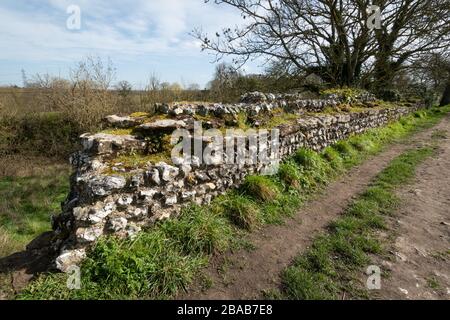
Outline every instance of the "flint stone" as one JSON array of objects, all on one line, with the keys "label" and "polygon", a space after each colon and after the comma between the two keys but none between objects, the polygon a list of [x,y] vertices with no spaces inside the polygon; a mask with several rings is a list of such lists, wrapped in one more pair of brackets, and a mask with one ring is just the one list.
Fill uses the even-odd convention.
[{"label": "flint stone", "polygon": [[172,161],[176,166],[180,166],[183,165],[186,159],[183,157],[172,157]]},{"label": "flint stone", "polygon": [[214,190],[216,189],[216,185],[213,183],[206,183],[205,186],[208,190]]},{"label": "flint stone", "polygon": [[158,203],[154,203],[151,208],[150,211],[150,212],[152,215],[156,215],[161,209],[161,205]]},{"label": "flint stone", "polygon": [[158,120],[154,122],[148,123],[143,124],[139,126],[140,129],[153,131],[154,130],[167,130],[171,129],[173,130],[186,127],[186,123],[185,122],[181,120],[166,119],[164,120]]},{"label": "flint stone", "polygon": [[108,222],[107,227],[109,231],[116,232],[120,231],[126,228],[128,222],[127,219],[123,218],[124,217],[120,217],[118,218],[110,219]]},{"label": "flint stone", "polygon": [[157,111],[163,114],[168,114],[170,109],[168,105],[166,104],[156,104],[156,107]]},{"label": "flint stone", "polygon": [[268,101],[272,101],[276,100],[276,96],[274,94],[270,93],[266,95],[266,97]]},{"label": "flint stone", "polygon": [[140,218],[144,217],[147,213],[148,212],[148,208],[146,207],[128,207],[127,209],[127,213],[130,218]]},{"label": "flint stone", "polygon": [[77,229],[76,233],[77,239],[80,243],[88,243],[93,242],[99,237],[102,235],[102,229],[94,227],[89,227],[91,228],[81,228]]},{"label": "flint stone", "polygon": [[159,170],[162,180],[164,180],[166,182],[173,181],[175,177],[177,177],[179,173],[179,169],[178,168],[167,164],[168,163],[162,162],[160,162],[155,165]]},{"label": "flint stone", "polygon": [[101,208],[97,210],[96,208],[91,209],[89,217],[90,221],[96,223],[100,222],[115,210],[116,208],[115,204],[112,202],[108,202]]},{"label": "flint stone", "polygon": [[182,108],[178,107],[176,108],[170,111],[172,112],[169,112],[173,115],[177,116],[178,115],[183,114],[184,110]]},{"label": "flint stone", "polygon": [[129,128],[135,126],[140,123],[139,122],[139,118],[135,118],[128,116],[127,116],[110,115],[105,118],[106,122],[115,127],[120,128]]},{"label": "flint stone", "polygon": [[241,97],[240,102],[247,103],[254,103],[263,102],[267,100],[267,99],[266,95],[260,92],[254,91],[256,92],[250,92],[245,94]]},{"label": "flint stone", "polygon": [[183,201],[193,200],[196,194],[196,191],[194,190],[192,191],[182,191],[181,193],[181,197]]},{"label": "flint stone", "polygon": [[144,176],[143,172],[140,172],[132,176],[131,181],[131,186],[138,188],[139,187],[144,184]]},{"label": "flint stone", "polygon": [[180,167],[181,172],[182,172],[184,177],[188,176],[188,174],[192,171],[192,167],[188,164],[182,164]]},{"label": "flint stone", "polygon": [[126,195],[121,195],[117,200],[117,205],[118,205],[122,207],[130,206],[133,201],[133,197],[132,195],[128,195],[124,194]]},{"label": "flint stone", "polygon": [[96,154],[110,154],[116,152],[120,150],[145,150],[145,143],[142,141],[131,135],[116,135],[103,133],[91,134],[87,133],[80,136],[81,142],[83,148],[83,152],[87,153]]},{"label": "flint stone", "polygon": [[150,179],[154,184],[159,185],[161,184],[160,174],[158,169],[152,169],[152,170],[148,172],[148,177],[149,175]]},{"label": "flint stone", "polygon": [[205,181],[209,181],[210,179],[210,178],[206,173],[198,172],[199,171],[195,172],[195,178],[199,180],[204,182]]},{"label": "flint stone", "polygon": [[101,222],[110,214],[116,209],[114,203],[108,203],[104,204],[101,202],[93,207],[75,207],[73,210],[73,214],[76,220],[88,222],[92,224],[96,224]]},{"label": "flint stone", "polygon": [[144,199],[149,200],[153,199],[154,195],[158,193],[158,191],[154,189],[144,189],[146,190],[140,190],[139,192],[139,196],[142,198],[146,198]]},{"label": "flint stone", "polygon": [[126,186],[126,179],[121,176],[92,176],[88,182],[88,187],[91,192],[94,196],[104,196],[112,194],[114,191],[122,189]]},{"label": "flint stone", "polygon": [[57,267],[60,271],[65,272],[69,271],[71,267],[78,265],[82,260],[86,258],[86,253],[85,249],[77,249],[75,250],[68,250],[64,251],[57,257],[55,262]]},{"label": "flint stone", "polygon": [[204,203],[209,205],[210,204],[212,200],[212,196],[211,194],[207,194],[204,198]]},{"label": "flint stone", "polygon": [[177,204],[178,200],[177,202],[177,196],[175,195],[171,195],[173,196],[167,196],[165,199],[165,205],[167,206],[171,206]]},{"label": "flint stone", "polygon": [[131,238],[129,239],[134,239],[141,230],[142,230],[141,227],[138,226],[134,224],[129,224],[126,228],[127,237]]}]

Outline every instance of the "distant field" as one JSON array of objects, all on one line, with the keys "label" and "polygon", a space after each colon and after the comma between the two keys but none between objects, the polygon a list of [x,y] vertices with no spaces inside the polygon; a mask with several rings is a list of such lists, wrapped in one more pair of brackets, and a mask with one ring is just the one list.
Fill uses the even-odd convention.
[{"label": "distant field", "polygon": [[[81,97],[85,104],[77,107],[86,107],[90,104],[97,101],[89,101],[93,99],[101,99],[104,95],[108,96],[109,108],[114,111],[128,113],[148,108],[149,104],[170,102],[177,101],[222,101],[229,102],[236,99],[235,97],[225,96],[221,97],[217,96],[213,97],[209,91],[205,90],[134,90],[124,94],[116,90],[110,90],[106,91],[102,90],[90,90],[86,93],[86,97],[84,92]],[[80,93],[72,94],[71,90],[61,90],[53,88],[28,88],[0,87],[0,116],[19,116],[24,112],[30,112],[34,113],[38,112],[61,111],[65,110],[68,104],[79,102],[80,97]]]},{"label": "distant field", "polygon": [[80,86],[79,83],[75,90],[69,85],[59,86],[58,83],[48,87],[34,88],[0,88],[0,156],[22,155],[41,156],[54,158],[67,159],[71,152],[77,149],[78,138],[80,134],[90,131],[99,131],[102,127],[102,119],[108,114],[129,114],[137,111],[154,112],[155,103],[179,101],[204,101],[210,98],[208,91],[196,90],[149,90],[122,92],[115,90],[103,90],[91,85]]}]

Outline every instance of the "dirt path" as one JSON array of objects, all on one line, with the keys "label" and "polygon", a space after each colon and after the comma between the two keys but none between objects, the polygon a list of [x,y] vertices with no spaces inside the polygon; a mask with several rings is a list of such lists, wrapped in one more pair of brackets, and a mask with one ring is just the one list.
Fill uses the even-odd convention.
[{"label": "dirt path", "polygon": [[382,269],[389,271],[388,279],[382,282],[381,290],[375,297],[383,299],[450,299],[450,120],[447,118],[436,127],[441,135],[445,132],[447,138],[439,139],[439,147],[437,155],[429,159],[420,166],[417,171],[415,182],[397,192],[402,200],[402,205],[397,214],[390,222],[390,226],[395,231],[389,258],[384,261],[379,261]]},{"label": "dirt path", "polygon": [[[250,251],[243,249],[236,252],[224,255],[204,271],[205,277],[212,279],[212,287],[204,291],[197,285],[178,298],[183,299],[249,299],[260,298],[263,291],[277,286],[280,282],[279,273],[292,262],[293,258],[306,249],[311,243],[313,238],[341,213],[348,205],[352,198],[365,189],[373,178],[394,158],[413,145],[430,139],[434,128],[423,131],[409,139],[407,144],[397,144],[390,146],[387,150],[365,162],[352,170],[341,179],[332,183],[315,199],[306,204],[298,213],[295,218],[287,220],[285,224],[280,226],[269,226],[251,235],[249,241],[253,244],[255,249]],[[449,121],[447,117],[439,126],[448,127]],[[448,180],[446,188],[450,185]],[[449,156],[446,161],[450,161]]]}]

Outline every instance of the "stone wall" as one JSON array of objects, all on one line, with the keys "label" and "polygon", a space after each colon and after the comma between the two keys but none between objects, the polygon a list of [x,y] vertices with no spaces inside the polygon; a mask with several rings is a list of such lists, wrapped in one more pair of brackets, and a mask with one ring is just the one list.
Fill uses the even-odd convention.
[{"label": "stone wall", "polygon": [[[70,193],[62,206],[62,213],[53,219],[55,238],[54,244],[60,253],[56,261],[57,267],[64,271],[68,266],[78,263],[85,255],[85,249],[104,234],[113,234],[125,237],[134,237],[143,227],[150,226],[159,220],[175,216],[179,213],[182,207],[192,203],[207,204],[216,196],[240,185],[247,175],[260,173],[267,168],[259,163],[238,165],[211,165],[201,164],[193,156],[189,164],[181,160],[175,164],[169,164],[165,162],[147,163],[143,167],[126,170],[112,160],[118,154],[148,151],[148,141],[141,136],[98,133],[81,136],[83,149],[72,156],[71,161],[75,169],[71,179]],[[382,126],[407,114],[416,109],[415,107],[373,108],[358,112],[324,115],[305,115],[290,123],[279,125],[279,156],[284,159],[302,147],[319,150],[355,133],[360,133],[370,128]],[[118,127],[136,126],[140,130],[170,129],[183,128],[191,129],[188,120],[171,119],[159,120],[148,123],[138,118],[111,116],[108,121]],[[182,107],[180,114],[190,117],[185,111]]]}]

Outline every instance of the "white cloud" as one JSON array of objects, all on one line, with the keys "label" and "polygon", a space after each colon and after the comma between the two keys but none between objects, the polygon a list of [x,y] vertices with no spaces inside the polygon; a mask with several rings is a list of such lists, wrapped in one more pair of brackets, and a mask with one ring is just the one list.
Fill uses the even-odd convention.
[{"label": "white cloud", "polygon": [[1,48],[11,48],[5,51],[0,51],[0,59],[16,58],[41,59],[43,54],[56,55],[61,59],[72,59],[73,51],[98,50],[102,53],[132,55],[150,53],[160,53],[176,54],[178,48],[198,50],[196,43],[188,34],[194,28],[202,25],[214,30],[224,25],[221,21],[228,23],[240,17],[224,11],[210,4],[204,4],[202,0],[182,0],[148,1],[138,0],[132,4],[116,1],[74,1],[80,6],[82,15],[82,28],[78,33],[65,29],[65,20],[68,16],[65,10],[73,1],[58,0],[49,0],[48,4],[59,13],[25,12],[2,8],[0,3],[0,27],[2,31]]},{"label": "white cloud", "polygon": [[[16,4],[11,7],[0,1],[0,29],[2,33],[0,40],[0,65],[2,60],[24,61],[44,64],[51,60],[72,63],[78,61],[87,54],[111,57],[113,61],[130,61],[144,57],[168,60],[178,57],[177,61],[188,63],[190,58],[195,59],[203,58],[207,64],[211,59],[205,54],[200,52],[200,43],[188,34],[195,28],[199,27],[214,32],[226,26],[233,26],[241,22],[240,15],[225,6],[218,6],[212,3],[205,4],[203,0],[137,0],[133,1],[105,0],[48,0],[36,10],[31,10],[31,6]],[[67,7],[72,4],[80,5],[82,28],[78,31],[71,31],[66,28]]]}]

